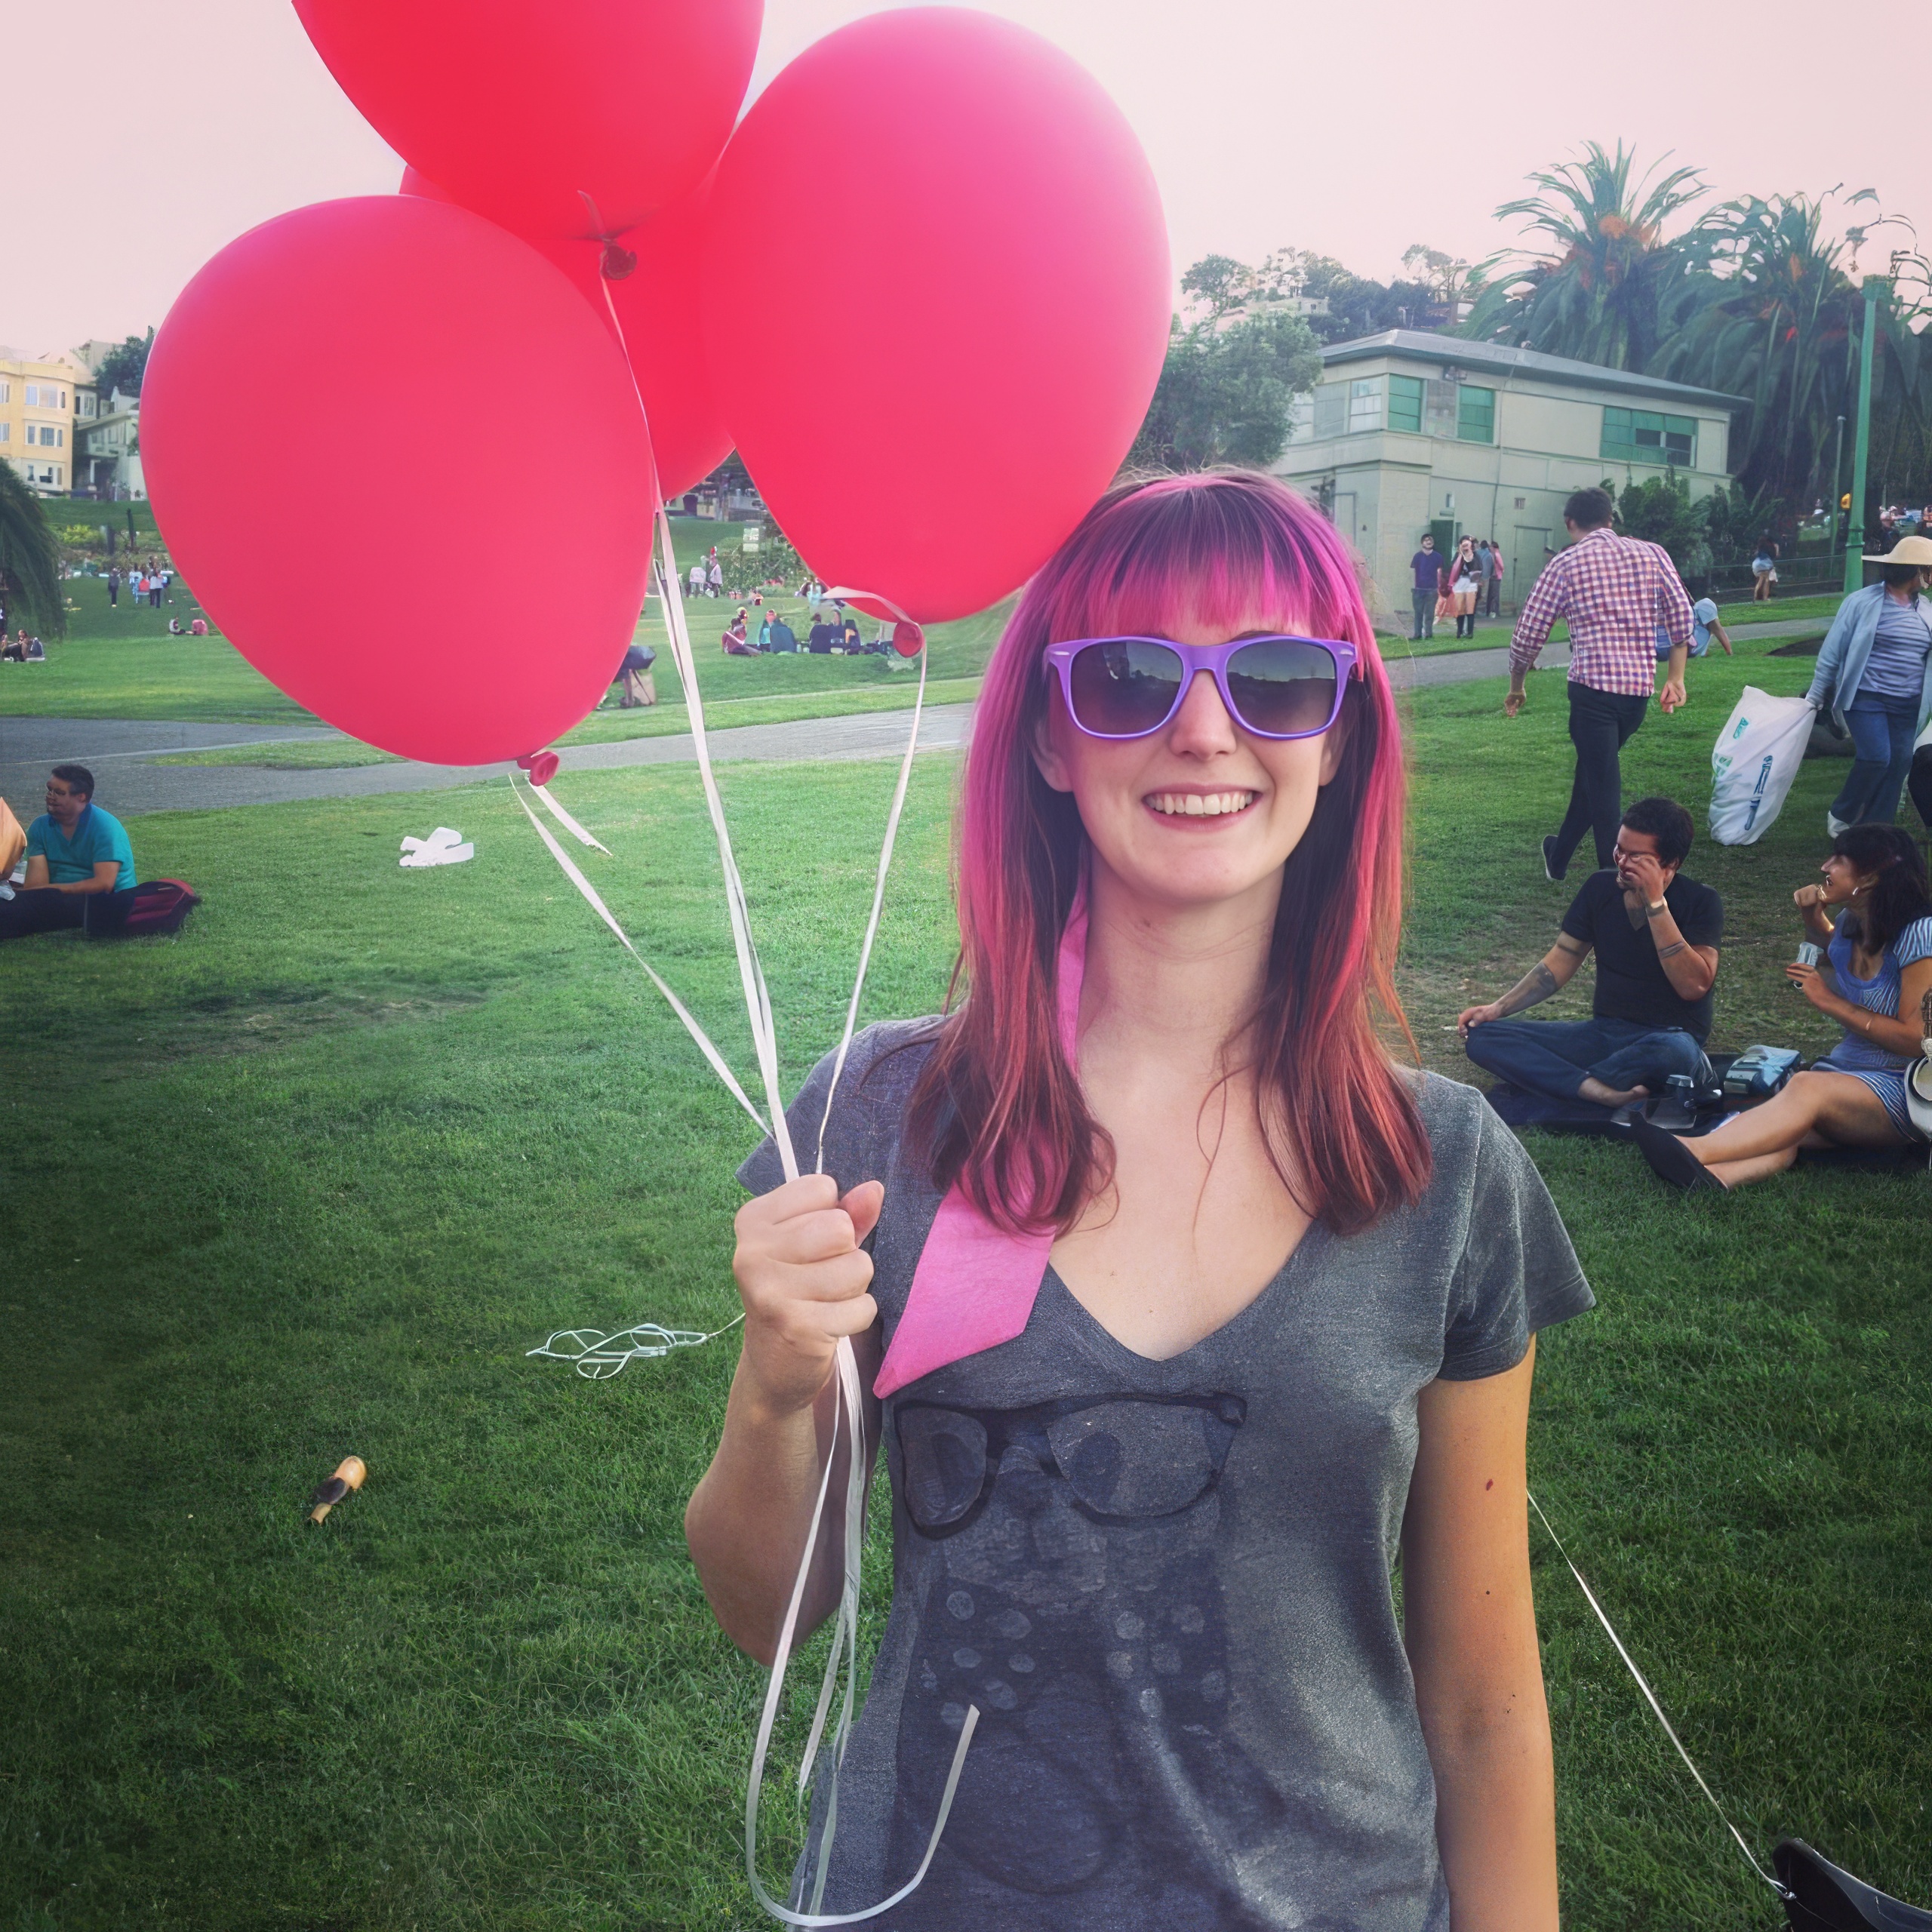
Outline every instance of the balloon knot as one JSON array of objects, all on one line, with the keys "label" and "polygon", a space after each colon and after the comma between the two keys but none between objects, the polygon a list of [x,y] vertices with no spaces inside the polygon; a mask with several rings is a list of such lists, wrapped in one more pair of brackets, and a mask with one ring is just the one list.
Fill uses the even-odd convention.
[{"label": "balloon knot", "polygon": [[891,635],[892,645],[903,657],[911,658],[917,656],[924,648],[925,641],[922,628],[917,623],[908,619],[895,623]]},{"label": "balloon knot", "polygon": [[605,280],[616,281],[625,279],[635,272],[638,264],[637,254],[613,241],[605,244],[601,261],[601,273]]},{"label": "balloon knot", "polygon": [[545,749],[519,757],[515,763],[528,774],[531,783],[536,786],[545,786],[555,774],[560,763],[558,755],[553,750]]}]

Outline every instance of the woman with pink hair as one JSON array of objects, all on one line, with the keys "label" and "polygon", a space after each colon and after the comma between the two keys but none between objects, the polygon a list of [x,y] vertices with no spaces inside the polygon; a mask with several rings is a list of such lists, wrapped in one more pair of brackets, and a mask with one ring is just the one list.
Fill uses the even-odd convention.
[{"label": "woman with pink hair", "polygon": [[[720,1624],[754,1657],[773,1657],[831,1437],[835,1346],[850,1337],[869,1385],[863,1450],[884,1446],[892,1488],[893,1600],[864,1710],[839,1763],[822,1764],[793,1900],[807,1914],[867,1914],[915,1872],[952,1774],[957,1790],[924,1878],[877,1922],[911,1932],[1224,1932],[1225,1928],[1555,1928],[1552,1764],[1527,1566],[1524,1446],[1536,1331],[1591,1306],[1574,1253],[1534,1168],[1473,1091],[1392,1062],[1404,786],[1396,715],[1349,555],[1328,523],[1273,478],[1225,472],[1120,486],[1100,503],[1029,586],[1000,641],[981,695],[959,811],[958,998],[942,1017],[875,1026],[811,1076],[789,1116],[801,1158],[825,1170],[786,1185],[770,1141],[747,1161],[734,1265],[746,1320],[721,1444],[687,1512],[688,1541]],[[837,1603],[843,1529],[828,1516],[808,1571],[800,1630]]]}]

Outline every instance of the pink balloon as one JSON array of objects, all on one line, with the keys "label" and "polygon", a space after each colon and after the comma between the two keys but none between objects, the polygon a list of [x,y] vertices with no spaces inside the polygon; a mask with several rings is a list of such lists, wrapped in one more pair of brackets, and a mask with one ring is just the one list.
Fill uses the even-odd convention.
[{"label": "pink balloon", "polygon": [[[783,70],[746,113],[720,162],[706,242],[705,330],[711,374],[738,450],[786,534],[826,580],[881,593],[928,624],[982,609],[1026,579],[1068,534],[1115,475],[1143,419],[1166,350],[1172,291],[1164,217],[1151,169],[1124,118],[1090,75],[1041,37],[1008,23],[962,9],[924,7],[872,14],[820,39]],[[840,293],[804,286],[748,299],[735,272],[775,236],[836,269]],[[851,129],[829,130],[826,116],[837,103],[863,103]]]},{"label": "pink balloon", "polygon": [[[143,384],[142,449],[155,512],[171,553],[229,638],[273,683],[332,724],[386,750],[438,763],[481,764],[531,753],[578,721],[605,691],[632,635],[644,596],[651,537],[648,441],[620,355],[568,282],[523,242],[467,211],[413,195],[340,200],[300,209],[245,233],[204,266],[177,300],[156,337]],[[277,396],[272,482],[262,468],[263,400]]]},{"label": "pink balloon", "polygon": [[[295,0],[296,11],[318,52],[357,108],[399,154],[459,203],[525,235],[620,233],[691,191],[709,171],[729,134],[752,69],[762,17],[762,0]],[[597,217],[587,213],[583,192],[596,204]]]},{"label": "pink balloon", "polygon": [[[648,223],[617,238],[615,266],[629,270],[608,283],[603,272],[607,249],[602,242],[565,238],[538,239],[531,244],[568,275],[608,328],[612,325],[604,293],[608,286],[622,329],[618,338],[628,352],[646,406],[662,497],[675,498],[710,474],[731,451],[731,441],[713,390],[703,352],[700,260],[711,190],[709,179],[693,194]],[[405,167],[398,192],[446,202],[454,199],[414,168]]]}]

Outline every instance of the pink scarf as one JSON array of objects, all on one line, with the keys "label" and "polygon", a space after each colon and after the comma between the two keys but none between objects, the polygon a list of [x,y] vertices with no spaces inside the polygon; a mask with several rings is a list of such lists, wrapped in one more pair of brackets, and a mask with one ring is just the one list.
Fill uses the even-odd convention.
[{"label": "pink scarf", "polygon": [[[950,1363],[1013,1339],[1023,1331],[1043,1280],[1055,1235],[1051,1229],[1035,1234],[1009,1234],[992,1226],[955,1184],[943,1198],[921,1252],[905,1306],[873,1386],[879,1398]],[[1077,1026],[1085,960],[1088,920],[1084,881],[1075,896],[1059,946],[1057,965],[1057,1002],[1060,1043],[1070,1066],[1077,1064]]]}]

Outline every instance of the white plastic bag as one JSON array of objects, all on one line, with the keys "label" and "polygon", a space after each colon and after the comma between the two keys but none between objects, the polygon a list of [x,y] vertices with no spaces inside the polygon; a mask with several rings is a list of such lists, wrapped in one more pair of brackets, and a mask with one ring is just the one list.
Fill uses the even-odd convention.
[{"label": "white plastic bag", "polygon": [[1709,817],[1711,835],[1719,844],[1738,845],[1755,842],[1777,817],[1804,755],[1815,715],[1806,699],[1779,697],[1747,685],[1712,750],[1713,789]]}]

